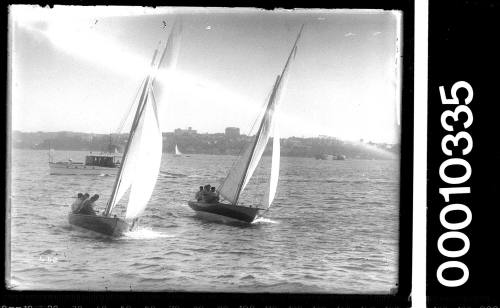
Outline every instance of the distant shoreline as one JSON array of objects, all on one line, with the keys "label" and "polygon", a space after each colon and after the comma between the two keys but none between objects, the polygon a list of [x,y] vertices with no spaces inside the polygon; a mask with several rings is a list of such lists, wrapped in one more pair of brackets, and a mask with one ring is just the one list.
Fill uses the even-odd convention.
[{"label": "distant shoreline", "polygon": [[[314,138],[301,138],[297,137],[281,138],[281,156],[292,157],[309,157],[321,160],[362,159],[398,159],[401,146],[382,143],[344,141],[331,137],[323,136]],[[12,135],[12,148],[19,149],[46,150],[52,149],[59,151],[123,152],[128,136],[127,134],[95,134],[68,132],[41,132],[29,133],[14,131]],[[163,153],[173,153],[176,145],[184,155],[197,154],[222,155],[239,155],[241,151],[250,142],[252,137],[246,135],[218,133],[212,134],[199,134],[194,131],[180,130],[173,132],[163,133]],[[269,142],[264,153],[266,156],[272,154],[272,142]]]},{"label": "distant shoreline", "polygon": [[[305,156],[299,156],[281,155],[281,157],[294,158],[304,158],[317,160],[334,161],[338,161],[361,160],[363,161],[368,160],[394,160],[398,158],[397,156],[390,158],[357,158],[355,157],[343,159],[332,159],[334,158],[317,159],[313,157]],[[222,154],[200,153],[188,153],[186,154],[182,154],[181,157],[185,157],[193,155],[194,156],[198,155],[213,156],[223,156],[238,157],[238,154]],[[52,149],[57,152],[59,151],[62,152],[64,151],[69,152],[84,152],[88,154],[91,153],[95,154],[103,151],[74,150],[66,150],[62,149],[58,150]],[[34,151],[43,152],[47,152],[47,149],[40,149],[18,148],[13,148],[13,150]],[[272,153],[264,153],[262,157],[270,157]],[[175,156],[175,154],[170,152],[161,152],[164,154]]]}]

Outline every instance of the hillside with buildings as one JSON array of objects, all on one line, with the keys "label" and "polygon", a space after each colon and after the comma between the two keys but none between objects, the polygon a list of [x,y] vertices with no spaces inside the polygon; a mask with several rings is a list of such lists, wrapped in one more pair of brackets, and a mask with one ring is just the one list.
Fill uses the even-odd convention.
[{"label": "hillside with buildings", "polygon": [[[319,159],[330,159],[338,157],[366,159],[393,159],[399,157],[400,145],[382,144],[361,141],[357,142],[344,141],[331,137],[323,136],[312,138],[289,137],[281,139],[281,156],[312,157]],[[97,151],[123,151],[126,143],[128,134],[95,134],[72,132],[27,132],[13,131],[12,136],[12,147],[20,149],[38,149]],[[238,127],[227,127],[224,133],[199,133],[190,127],[186,129],[176,129],[172,132],[163,132],[163,152],[173,153],[176,144],[183,154],[238,155],[252,138],[241,133]],[[272,142],[269,142],[264,155],[270,155],[272,148]]]}]

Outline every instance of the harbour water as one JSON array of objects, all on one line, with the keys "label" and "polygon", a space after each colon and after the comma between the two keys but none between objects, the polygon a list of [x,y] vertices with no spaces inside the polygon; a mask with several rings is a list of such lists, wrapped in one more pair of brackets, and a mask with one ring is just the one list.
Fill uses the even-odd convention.
[{"label": "harbour water", "polygon": [[[176,157],[170,154],[163,155],[161,172],[148,207],[139,222],[139,228],[120,238],[106,238],[71,227],[67,220],[70,205],[78,192],[101,195],[96,208],[102,211],[112,188],[114,176],[49,175],[47,151],[13,150],[11,166],[10,275],[7,279],[10,288],[18,290],[99,290],[245,292],[344,293],[388,293],[397,286],[399,221],[399,160],[353,160],[337,161],[282,157],[278,190],[273,206],[252,224],[214,222],[199,217],[186,205],[201,184],[217,185],[235,160],[235,156],[195,155]],[[265,156],[261,165],[242,196],[242,202],[260,201],[270,158]],[[83,161],[86,152],[57,151],[55,159]],[[114,213],[120,216],[126,204],[125,198]]]}]

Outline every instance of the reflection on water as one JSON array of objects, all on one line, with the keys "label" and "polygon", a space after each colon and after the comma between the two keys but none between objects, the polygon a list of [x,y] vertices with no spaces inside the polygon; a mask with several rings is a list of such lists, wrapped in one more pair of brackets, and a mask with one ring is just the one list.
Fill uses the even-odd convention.
[{"label": "reflection on water", "polygon": [[146,228],[138,227],[138,228],[131,231],[125,233],[124,236],[125,237],[129,239],[142,240],[147,240],[160,238],[171,237],[172,237],[176,235],[164,233],[153,230],[150,228]]}]

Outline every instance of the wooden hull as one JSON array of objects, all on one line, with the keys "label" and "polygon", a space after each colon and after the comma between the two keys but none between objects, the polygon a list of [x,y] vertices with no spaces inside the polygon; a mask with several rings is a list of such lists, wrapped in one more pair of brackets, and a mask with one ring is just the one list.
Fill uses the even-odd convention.
[{"label": "wooden hull", "polygon": [[257,216],[260,209],[256,207],[250,207],[220,203],[208,203],[192,201],[189,201],[188,204],[192,209],[198,212],[202,212],[229,218],[249,223],[253,221]]},{"label": "wooden hull", "polygon": [[87,166],[83,164],[78,164],[67,162],[63,162],[53,163],[49,162],[50,174],[55,175],[116,175],[119,169],[118,167],[112,167],[114,168],[107,167],[91,166]]},{"label": "wooden hull", "polygon": [[110,217],[95,215],[90,215],[69,213],[68,217],[69,223],[76,226],[95,232],[105,235],[110,236],[121,236],[125,232],[129,231],[129,226],[127,222],[121,219],[114,217]]}]

